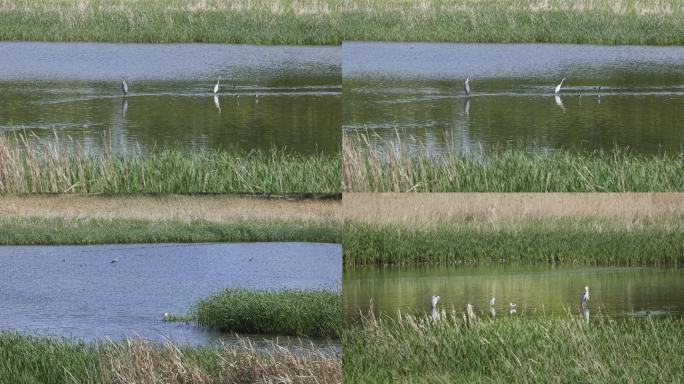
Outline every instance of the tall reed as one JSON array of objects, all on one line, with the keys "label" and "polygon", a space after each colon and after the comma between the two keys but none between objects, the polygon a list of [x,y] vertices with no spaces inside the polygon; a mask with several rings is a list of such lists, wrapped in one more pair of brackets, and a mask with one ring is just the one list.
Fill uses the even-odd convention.
[{"label": "tall reed", "polygon": [[416,316],[401,314],[396,318],[375,318],[372,314],[364,319],[362,324],[353,326],[343,332],[343,366],[345,383],[395,383],[460,382],[543,383],[554,382],[567,383],[678,382],[681,378],[681,369],[684,359],[684,318],[637,318],[616,320],[594,315],[588,323],[578,316],[531,318],[509,317],[468,321],[461,312],[442,311],[439,321],[428,315]]},{"label": "tall reed", "polygon": [[169,149],[143,154],[124,155],[115,153],[109,148],[97,153],[89,152],[77,143],[68,146],[60,143],[57,139],[44,145],[36,144],[23,135],[11,137],[0,135],[0,193],[259,193],[338,192],[340,188],[340,160],[338,156],[319,154],[307,156],[274,149],[270,151],[229,152],[221,151],[192,152],[183,150]]},{"label": "tall reed", "polygon": [[669,192],[684,191],[684,154],[640,155],[616,148],[611,152],[557,150],[550,154],[531,152],[521,149],[502,149],[475,155],[461,153],[452,148],[444,153],[433,153],[420,142],[413,148],[398,140],[375,144],[369,134],[358,132],[345,134],[342,139],[343,167],[343,190],[347,192]]},{"label": "tall reed", "polygon": [[0,383],[13,383],[72,384],[77,383],[112,384],[128,383],[149,384],[158,383],[181,384],[256,383],[282,382],[295,383],[342,383],[340,358],[333,347],[321,348],[303,342],[292,347],[275,344],[257,348],[249,338],[238,338],[237,344],[197,347],[184,346],[167,342],[162,345],[157,345],[141,340],[128,340],[117,342],[86,343],[64,339],[35,336],[4,332],[0,334]]},{"label": "tall reed", "polygon": [[418,228],[406,225],[383,225],[346,222],[343,231],[343,263],[346,268],[358,268],[380,266],[442,265],[468,263],[533,263],[599,265],[678,265],[684,263],[684,225],[676,223],[630,227],[613,226],[610,222],[562,220],[558,221],[536,220],[514,225],[502,223],[487,224],[447,223],[426,228]]}]

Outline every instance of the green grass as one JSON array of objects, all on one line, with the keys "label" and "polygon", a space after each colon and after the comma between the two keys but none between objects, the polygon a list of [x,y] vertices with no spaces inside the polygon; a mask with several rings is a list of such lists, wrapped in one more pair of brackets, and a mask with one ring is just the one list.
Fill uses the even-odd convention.
[{"label": "green grass", "polygon": [[525,42],[621,45],[681,45],[684,41],[684,8],[678,0],[665,0],[642,2],[627,0],[595,0],[579,2],[571,0],[531,1],[527,0],[506,0],[480,1],[458,0],[405,1],[398,0],[365,2],[357,0],[346,7],[342,35],[344,40],[360,40],[507,43],[521,43]]},{"label": "green grass", "polygon": [[312,242],[339,243],[341,239],[340,226],[334,223],[314,223],[291,221],[268,221],[222,222],[197,221],[187,222],[167,220],[162,221],[121,219],[89,219],[79,220],[2,218],[0,222],[0,245],[70,245],[126,243],[170,243],[223,242]]},{"label": "green grass", "polygon": [[647,225],[630,228],[612,225],[608,222],[584,220],[575,221],[569,220],[533,220],[514,226],[502,224],[472,224],[466,223],[441,224],[430,228],[417,228],[404,225],[376,225],[348,222],[343,226],[343,263],[346,268],[384,266],[442,265],[464,263],[533,263],[599,265],[676,265],[684,263],[684,224],[675,222],[665,225]]},{"label": "green grass", "polygon": [[254,334],[269,334],[302,335],[317,337],[337,337],[342,326],[341,303],[341,294],[324,290],[251,290],[240,288],[230,288],[198,301],[192,311],[193,316],[198,324],[226,332],[236,332]]},{"label": "green grass", "polygon": [[157,43],[178,43],[183,42],[309,45],[314,44],[339,44],[341,16],[338,12],[324,12],[329,6],[323,2],[311,1],[297,2],[290,0],[211,0],[207,1],[193,0],[136,0],[47,0],[16,0],[3,3],[0,7],[0,40],[77,41]]},{"label": "green grass", "polygon": [[113,342],[87,343],[64,339],[25,335],[0,331],[0,383],[30,384],[119,383],[162,383],[177,384],[278,382],[325,383],[338,383],[342,380],[339,356],[302,343],[295,351],[275,344],[266,350],[257,350],[248,339],[241,339],[237,345],[192,347],[173,344],[156,345],[140,340],[128,340],[124,342]]},{"label": "green grass", "polygon": [[77,41],[176,42],[246,43],[253,44],[336,44],[352,40],[484,42],[512,43],[517,42],[553,42],[558,43],[684,45],[684,10],[678,0],[657,0],[646,2],[627,0],[595,0],[578,3],[571,0],[534,1],[502,0],[475,2],[464,0],[437,0],[416,2],[401,0],[370,1],[360,0],[274,0],[211,0],[207,1],[103,0],[10,0],[0,5],[0,40]]},{"label": "green grass", "polygon": [[684,191],[684,154],[643,155],[615,149],[611,152],[558,150],[548,154],[527,151],[523,149],[502,149],[474,156],[452,151],[441,154],[432,154],[425,149],[413,150],[401,144],[389,143],[376,148],[365,135],[360,134],[359,138],[343,137],[343,189],[348,192],[583,192],[673,192]]},{"label": "green grass", "polygon": [[467,324],[461,314],[443,314],[440,321],[434,321],[430,318],[405,315],[397,319],[366,319],[362,325],[354,326],[343,332],[343,372],[346,383],[431,383],[478,382],[573,383],[652,383],[679,382],[684,378],[681,368],[684,364],[684,318],[643,318],[611,320],[594,316],[588,324],[578,318],[534,318],[512,317]]},{"label": "green grass", "polygon": [[42,146],[36,145],[15,137],[0,136],[0,193],[276,193],[320,193],[340,191],[340,159],[338,155],[302,155],[279,150],[239,152],[221,151],[191,151],[172,149],[128,156],[112,153],[109,149],[101,153],[89,153],[79,146],[74,149],[62,147],[57,142]]}]

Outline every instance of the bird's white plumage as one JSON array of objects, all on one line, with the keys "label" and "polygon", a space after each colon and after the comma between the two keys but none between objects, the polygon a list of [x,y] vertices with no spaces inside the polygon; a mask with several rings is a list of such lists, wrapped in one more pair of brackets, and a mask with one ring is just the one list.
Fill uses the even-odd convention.
[{"label": "bird's white plumage", "polygon": [[490,301],[489,300],[489,305],[492,306],[496,305],[495,304],[495,300],[496,301],[495,297],[492,297]]},{"label": "bird's white plumage", "polygon": [[431,303],[430,307],[431,309],[435,309],[437,304],[440,299],[440,296],[433,295],[431,299]]},{"label": "bird's white plumage", "polygon": [[468,96],[470,92],[469,78],[467,78],[464,83],[464,89],[466,96]]},{"label": "bird's white plumage", "polygon": [[213,89],[213,93],[215,94],[218,93],[220,82],[220,75],[218,79],[218,80]]},{"label": "bird's white plumage", "polygon": [[564,77],[561,81],[555,88],[554,94],[555,92],[556,94],[560,92],[561,88],[563,83],[566,78]]}]

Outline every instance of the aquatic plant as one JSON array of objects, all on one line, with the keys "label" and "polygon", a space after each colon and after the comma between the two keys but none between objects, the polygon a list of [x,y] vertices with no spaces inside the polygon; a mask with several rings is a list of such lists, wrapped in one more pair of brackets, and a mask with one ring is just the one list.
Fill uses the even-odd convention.
[{"label": "aquatic plant", "polygon": [[320,348],[303,342],[292,347],[279,345],[275,343],[257,349],[250,339],[238,337],[237,344],[191,347],[168,342],[160,345],[141,340],[128,340],[117,342],[88,343],[58,338],[51,338],[4,332],[0,334],[0,383],[41,383],[48,384],[93,383],[101,384],[130,383],[208,384],[219,383],[287,382],[296,383],[338,383],[342,382],[340,357],[332,347]]},{"label": "aquatic plant", "polygon": [[42,145],[31,142],[22,135],[12,137],[0,134],[0,193],[243,193],[328,193],[340,191],[340,160],[338,156],[321,154],[303,155],[275,149],[266,152],[256,150],[245,152],[213,151],[192,151],[171,149],[128,155],[116,154],[109,148],[101,153],[90,153],[77,143],[68,146],[56,141]]},{"label": "aquatic plant", "polygon": [[462,313],[442,311],[438,322],[428,315],[417,316],[402,314],[396,318],[377,318],[371,313],[342,333],[343,357],[343,371],[345,383],[392,382],[523,382],[527,383],[570,382],[597,383],[637,382],[670,382],[679,380],[684,359],[684,319],[680,317],[654,318],[611,319],[595,315],[588,323],[578,315],[536,318],[514,317],[468,321]]},{"label": "aquatic plant", "polygon": [[340,293],[323,290],[252,290],[241,288],[230,288],[198,301],[191,312],[198,324],[226,332],[268,334],[302,335],[318,337],[337,337],[342,326],[341,303]]},{"label": "aquatic plant", "polygon": [[159,243],[166,242],[185,243],[208,242],[281,242],[285,241],[339,243],[341,238],[340,226],[335,223],[278,220],[256,221],[217,222],[201,220],[186,221],[172,220],[88,219],[32,218],[18,218],[6,217],[0,219],[0,245],[62,245],[128,243]]},{"label": "aquatic plant", "polygon": [[573,151],[560,149],[550,153],[531,152],[526,149],[503,149],[475,154],[464,154],[450,147],[445,153],[433,154],[419,142],[414,149],[398,140],[375,144],[367,133],[345,133],[342,144],[343,160],[343,190],[347,192],[671,192],[684,191],[684,154],[641,155],[616,148],[612,151]]},{"label": "aquatic plant", "polygon": [[505,223],[476,223],[460,222],[444,223],[425,228],[402,224],[370,224],[348,221],[342,226],[343,262],[345,267],[440,265],[467,263],[530,263],[631,266],[636,265],[678,265],[684,263],[684,224],[666,223],[660,225],[627,227],[615,226],[606,221],[578,220],[531,220],[526,222],[509,225]]}]

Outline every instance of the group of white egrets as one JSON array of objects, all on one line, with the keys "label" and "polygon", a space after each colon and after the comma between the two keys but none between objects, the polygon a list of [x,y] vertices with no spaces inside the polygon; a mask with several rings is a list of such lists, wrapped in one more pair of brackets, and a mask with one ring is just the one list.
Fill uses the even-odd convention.
[{"label": "group of white egrets", "polygon": [[[213,99],[215,106],[220,114],[221,108],[219,101],[218,95],[221,84],[220,85],[221,78],[219,75],[217,82],[213,88],[213,95],[214,93]],[[122,79],[121,88],[124,96],[128,96],[129,92],[128,85],[124,77]],[[255,99],[256,103],[259,103],[259,94],[255,94]],[[239,93],[235,92],[234,97],[238,98],[240,97]],[[124,104],[124,115],[125,113],[125,109],[127,108],[127,104]],[[235,84],[233,84],[233,89],[235,88]],[[239,100],[238,103],[239,106]]]},{"label": "group of white egrets", "polygon": [[[585,307],[586,303],[589,299],[589,287],[585,285],[584,291],[581,293],[579,303],[581,315],[588,319],[588,312]],[[430,312],[434,318],[438,319],[437,305],[440,299],[439,295],[433,295],[430,302]],[[490,316],[495,317],[496,313],[495,305],[496,303],[496,298],[492,297],[488,303],[489,305],[488,312]],[[466,316],[470,318],[474,317],[474,307],[469,301],[466,305]],[[517,304],[513,303],[509,303],[510,314],[513,315],[517,313]]]}]

